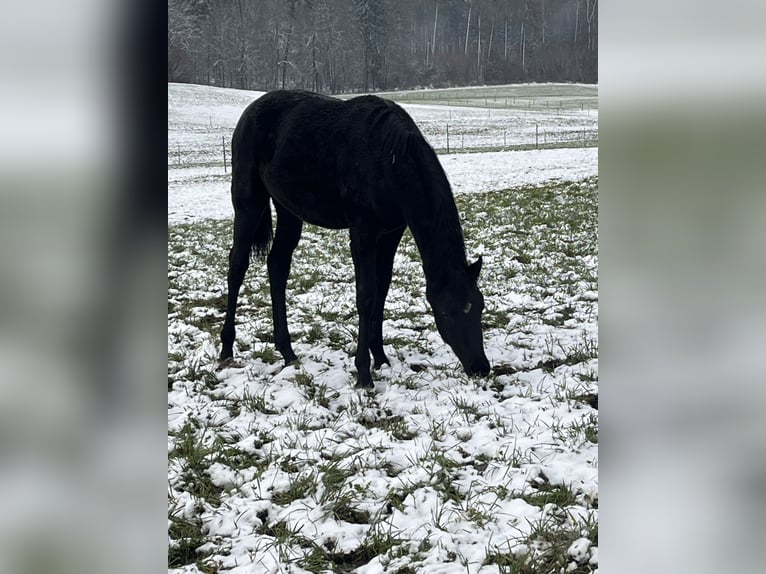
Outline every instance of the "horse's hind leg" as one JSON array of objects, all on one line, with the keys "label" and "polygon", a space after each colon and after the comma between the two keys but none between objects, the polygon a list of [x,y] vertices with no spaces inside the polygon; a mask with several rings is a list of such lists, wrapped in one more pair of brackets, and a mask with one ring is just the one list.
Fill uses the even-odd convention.
[{"label": "horse's hind leg", "polygon": [[[254,235],[261,219],[264,215],[263,210],[257,211],[246,211],[242,210],[235,213],[234,224],[233,242],[229,254],[229,268],[227,278],[227,289],[228,287],[226,317],[221,333],[222,350],[220,356],[221,362],[233,356],[233,344],[235,337],[235,317],[239,292],[240,288],[249,265],[249,260]],[[267,202],[264,209],[268,209]]]},{"label": "horse's hind leg", "polygon": [[377,242],[376,265],[376,275],[377,285],[375,303],[372,316],[370,347],[374,362],[374,368],[378,369],[384,364],[391,364],[383,349],[382,327],[385,302],[390,285],[392,274],[394,257],[405,228],[403,227],[380,236]]},{"label": "horse's hind leg", "polygon": [[271,292],[275,346],[282,355],[287,365],[293,362],[297,359],[291,345],[291,339],[287,324],[285,295],[286,285],[290,270],[292,255],[299,241],[302,230],[302,221],[275,202],[277,214],[277,227],[272,247],[267,260]]}]

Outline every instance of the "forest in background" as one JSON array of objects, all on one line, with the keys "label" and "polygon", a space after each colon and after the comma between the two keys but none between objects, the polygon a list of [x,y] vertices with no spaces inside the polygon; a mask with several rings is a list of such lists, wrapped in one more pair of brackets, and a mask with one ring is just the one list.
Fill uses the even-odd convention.
[{"label": "forest in background", "polygon": [[327,93],[523,82],[597,82],[598,0],[168,0],[168,81],[257,90],[298,88]]}]

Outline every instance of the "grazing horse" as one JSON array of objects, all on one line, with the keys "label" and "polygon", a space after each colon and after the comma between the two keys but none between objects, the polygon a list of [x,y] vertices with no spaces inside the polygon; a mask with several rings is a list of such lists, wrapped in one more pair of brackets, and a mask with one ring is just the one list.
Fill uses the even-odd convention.
[{"label": "grazing horse", "polygon": [[[233,243],[229,256],[227,312],[221,335],[221,362],[233,357],[237,297],[252,255],[267,258],[272,304],[275,345],[288,365],[296,360],[287,326],[285,292],[293,252],[299,241],[303,222],[333,229],[349,229],[356,284],[356,301],[359,318],[358,346],[356,351],[357,387],[373,387],[370,371],[370,351],[376,368],[389,361],[383,350],[382,328],[384,305],[391,279],[394,256],[406,226],[410,228],[422,258],[427,285],[426,295],[434,313],[437,329],[456,354],[468,374],[488,375],[490,368],[482,343],[481,314],[485,303],[476,283],[483,261],[467,264],[461,225],[449,182],[434,152],[408,114],[395,103],[375,96],[362,96],[345,101],[309,92],[279,90],[269,92],[246,107],[238,123],[232,138],[232,199],[234,210]],[[276,233],[272,236],[271,198],[277,214]]]}]

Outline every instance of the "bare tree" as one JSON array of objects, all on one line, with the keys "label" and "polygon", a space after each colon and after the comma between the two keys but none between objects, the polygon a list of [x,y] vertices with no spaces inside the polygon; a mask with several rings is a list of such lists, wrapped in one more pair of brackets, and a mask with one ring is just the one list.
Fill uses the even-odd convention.
[{"label": "bare tree", "polygon": [[469,8],[468,13],[466,29],[465,42],[464,54],[467,56],[468,52],[468,41],[470,29],[471,11],[471,6],[469,3]]},{"label": "bare tree", "polygon": [[542,81],[595,81],[597,77],[598,0],[168,0],[168,81],[188,81],[240,88],[263,89],[299,87],[335,93],[352,90],[378,90],[386,87],[441,86],[481,82]]},{"label": "bare tree", "polygon": [[526,74],[526,38],[524,32],[524,21],[521,24],[521,30],[520,34],[521,38],[520,43],[520,48],[521,64],[523,72]]},{"label": "bare tree", "polygon": [[486,57],[488,63],[491,57],[492,43],[494,32],[494,17],[491,22],[491,27]]},{"label": "bare tree", "polygon": [[504,61],[507,61],[508,53],[508,19],[506,15],[505,20],[505,24],[504,45]]},{"label": "bare tree", "polygon": [[355,13],[360,29],[364,50],[364,79],[363,83],[365,91],[381,87],[383,60],[382,56],[385,45],[384,12],[383,0],[354,0]]},{"label": "bare tree", "polygon": [[579,20],[579,16],[580,6],[581,0],[575,0],[575,13],[574,36],[574,40],[573,44],[575,48],[577,45],[578,28]]},{"label": "bare tree", "polygon": [[592,31],[596,29],[595,25],[592,25],[597,17],[597,11],[596,11],[598,0],[586,0],[586,14],[588,29],[588,50],[591,51],[595,49],[595,43]]},{"label": "bare tree", "polygon": [[478,37],[477,44],[477,81],[481,83],[483,80],[482,68],[481,63],[481,13],[479,13],[477,20]]},{"label": "bare tree", "polygon": [[284,37],[283,44],[284,47],[283,56],[280,62],[281,68],[281,88],[285,89],[286,68],[290,63],[289,59],[290,43],[292,35],[295,18],[295,12],[296,0],[290,0],[289,7],[287,32]]},{"label": "bare tree", "polygon": [[187,68],[189,61],[189,55],[194,39],[199,33],[198,21],[193,9],[193,3],[187,0],[168,0],[168,81],[184,80],[187,73]]},{"label": "bare tree", "polygon": [[434,26],[433,29],[433,38],[431,47],[432,55],[435,53],[436,40],[437,25],[438,19],[438,15],[439,3],[436,1],[435,6]]}]

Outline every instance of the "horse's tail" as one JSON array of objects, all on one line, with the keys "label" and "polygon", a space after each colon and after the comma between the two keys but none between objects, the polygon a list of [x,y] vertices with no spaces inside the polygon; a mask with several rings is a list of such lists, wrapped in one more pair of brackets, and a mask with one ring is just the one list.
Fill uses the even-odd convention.
[{"label": "horse's tail", "polygon": [[272,220],[269,195],[260,177],[257,160],[257,149],[259,145],[254,124],[249,118],[243,117],[235,130],[232,140],[232,176],[231,191],[236,221],[239,217],[246,227],[249,241],[247,246],[252,257],[263,258],[269,253],[273,237]]},{"label": "horse's tail", "polygon": [[265,207],[262,215],[254,231],[251,246],[251,256],[262,259],[268,255],[273,238],[272,219],[270,206],[268,196],[266,196]]}]

